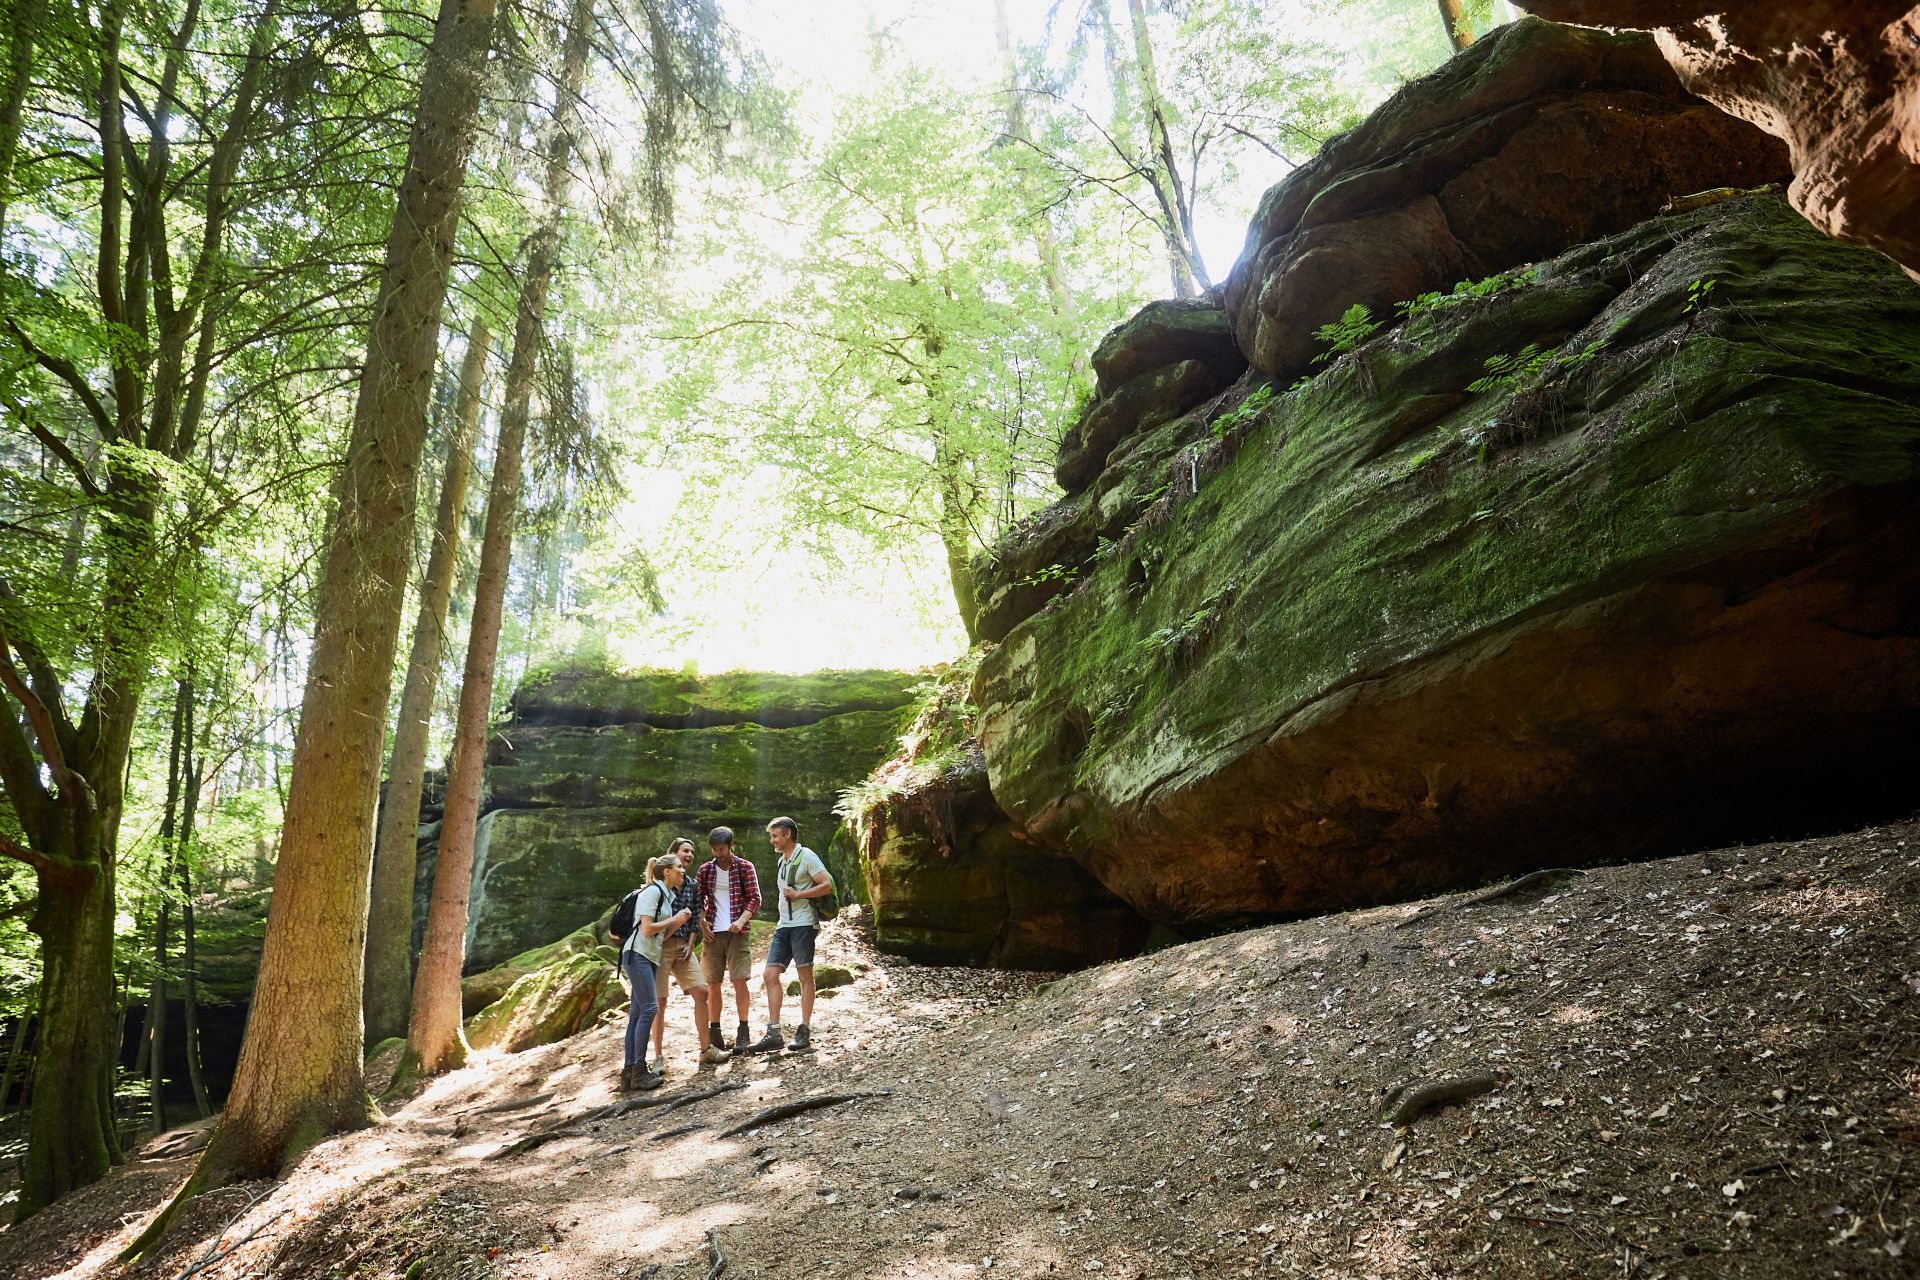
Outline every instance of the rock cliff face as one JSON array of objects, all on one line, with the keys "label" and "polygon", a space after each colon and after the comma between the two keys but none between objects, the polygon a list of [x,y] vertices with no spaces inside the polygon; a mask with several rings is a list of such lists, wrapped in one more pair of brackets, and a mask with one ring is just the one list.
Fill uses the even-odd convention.
[{"label": "rock cliff face", "polygon": [[[509,721],[495,730],[477,845],[467,955],[468,973],[488,969],[594,922],[640,880],[643,864],[681,834],[694,839],[704,861],[706,832],[718,824],[735,828],[739,849],[758,865],[766,892],[771,858],[763,826],[783,813],[799,822],[802,841],[825,857],[846,899],[864,895],[859,863],[833,812],[839,791],[859,780],[893,750],[917,674],[867,671],[785,676],[752,673],[697,679],[673,673],[567,671],[534,682],[514,694]],[[427,813],[416,919],[423,919],[438,815]]]},{"label": "rock cliff face", "polygon": [[875,915],[876,941],[886,950],[931,963],[953,963],[1027,969],[1073,969],[1135,955],[1147,938],[1148,922],[1060,851],[1035,844],[999,809],[989,790],[984,762],[975,746],[949,769],[867,812],[859,825],[866,878]]},{"label": "rock cliff face", "polygon": [[1475,882],[1513,867],[1644,852],[1915,801],[1904,748],[1920,725],[1920,290],[1882,257],[1819,237],[1778,198],[1757,195],[1645,222],[1533,266],[1416,302],[1405,317],[1290,389],[1250,373],[1227,392],[1112,443],[1097,476],[1006,546],[989,591],[1019,577],[1048,577],[1059,594],[1007,608],[974,687],[993,798],[1032,840],[1068,853],[1149,919],[1210,926]]},{"label": "rock cliff face", "polygon": [[1806,0],[1790,4],[1729,3],[1725,0],[1518,0],[1522,7],[1558,21],[1653,30],[1665,55],[1689,90],[1788,142],[1796,176],[1790,192],[1795,207],[1830,235],[1878,247],[1920,278],[1920,7],[1903,0]]},{"label": "rock cliff face", "polygon": [[1540,259],[1631,226],[1676,197],[1716,187],[1747,188],[1789,177],[1785,147],[1758,129],[1728,116],[1682,89],[1651,38],[1639,33],[1614,34],[1525,19],[1500,29],[1397,94],[1358,127],[1338,138],[1266,194],[1250,225],[1246,247],[1225,288],[1225,303],[1242,350],[1256,369],[1290,380],[1324,348],[1314,332],[1357,302],[1382,315],[1398,302]]}]

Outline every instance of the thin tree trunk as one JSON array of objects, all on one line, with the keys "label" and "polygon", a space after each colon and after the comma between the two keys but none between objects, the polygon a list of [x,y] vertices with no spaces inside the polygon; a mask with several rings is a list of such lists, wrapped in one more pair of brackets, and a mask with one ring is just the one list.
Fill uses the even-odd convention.
[{"label": "thin tree trunk", "polygon": [[34,1016],[32,1012],[23,1012],[14,1022],[12,1041],[9,1050],[3,1077],[0,1077],[0,1114],[19,1108],[10,1104],[16,1080],[20,1082],[23,1091],[19,1106],[25,1105],[25,1081],[19,1073],[25,1043],[30,1033]]},{"label": "thin tree trunk", "polygon": [[178,682],[171,724],[166,793],[160,832],[162,864],[155,921],[153,952],[154,971],[149,990],[143,1046],[147,1060],[151,1122],[154,1132],[162,1132],[167,1128],[164,1096],[167,1005],[169,997],[166,970],[169,957],[170,914],[172,886],[180,853],[178,838],[178,819],[182,774],[182,748],[190,686],[184,679]]},{"label": "thin tree trunk", "polygon": [[4,86],[0,86],[0,238],[4,237],[13,171],[17,156],[26,96],[30,88],[36,39],[43,14],[43,0],[7,0],[0,12],[10,33]]},{"label": "thin tree trunk", "polygon": [[183,985],[183,1043],[189,1080],[200,1119],[213,1114],[203,1077],[197,998],[196,932],[192,880],[193,840],[201,785],[200,762],[195,743],[194,691],[191,670],[185,684],[185,724],[182,768],[183,786],[177,864],[179,869],[183,943],[182,971]]},{"label": "thin tree trunk", "polygon": [[1190,199],[1182,184],[1159,89],[1150,32],[1143,0],[1128,0],[1143,110],[1147,124],[1149,150],[1153,158],[1148,178],[1161,208],[1173,289],[1178,298],[1192,297],[1211,284],[1195,245]]},{"label": "thin tree trunk", "polygon": [[[495,0],[443,0],[425,65],[398,210],[392,223],[351,433],[321,573],[313,642],[255,1000],[224,1116],[178,1205],[197,1188],[234,1177],[269,1176],[327,1133],[368,1123],[377,1114],[365,1092],[362,1073],[361,992],[373,820],[385,715],[404,600],[427,405],[459,211],[495,13]],[[143,1251],[164,1231],[168,1210],[128,1250]]]},{"label": "thin tree trunk", "polygon": [[[1077,393],[1083,380],[1086,344],[1074,325],[1075,302],[1062,267],[1059,246],[1050,215],[1037,199],[1032,217],[1036,252],[1041,263],[1056,333],[1068,355],[1067,377],[1070,390]],[[1007,134],[1028,151],[1035,150],[1018,65],[1006,0],[995,0],[996,37],[1005,76]],[[1021,156],[1023,174],[1026,156]]]},{"label": "thin tree trunk", "polygon": [[1470,47],[1475,41],[1475,36],[1465,16],[1463,0],[1438,0],[1439,12],[1451,43],[1456,52]]},{"label": "thin tree trunk", "polygon": [[367,931],[364,1007],[365,1035],[368,1045],[406,1033],[411,994],[411,943],[419,813],[431,716],[443,650],[447,614],[457,569],[459,541],[471,471],[473,441],[480,413],[486,362],[492,345],[491,331],[477,319],[470,330],[452,421],[429,561],[420,590],[420,601],[390,757],[387,788],[378,828]]},{"label": "thin tree trunk", "polygon": [[529,237],[490,489],[432,893],[411,1008],[405,1070],[433,1074],[459,1065],[466,1057],[460,989],[478,814],[505,592],[520,498],[522,454],[546,307],[567,190],[577,111],[593,26],[594,0],[576,0],[569,23],[550,137],[547,144],[543,219]]}]

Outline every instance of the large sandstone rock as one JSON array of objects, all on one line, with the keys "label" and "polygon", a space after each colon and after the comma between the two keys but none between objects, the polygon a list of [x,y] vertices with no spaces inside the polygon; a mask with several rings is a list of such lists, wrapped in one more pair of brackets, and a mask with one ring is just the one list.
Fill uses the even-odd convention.
[{"label": "large sandstone rock", "polygon": [[1255,367],[1283,380],[1297,375],[1324,347],[1314,333],[1357,302],[1384,317],[1398,302],[1545,257],[1630,226],[1676,196],[1722,186],[1749,187],[1787,178],[1784,149],[1757,129],[1728,117],[1682,89],[1649,36],[1613,34],[1524,19],[1499,30],[1400,91],[1356,129],[1338,137],[1264,196],[1224,294],[1241,349]]},{"label": "large sandstone rock", "polygon": [[1063,440],[1055,473],[1068,497],[1041,513],[973,565],[980,603],[974,623],[981,640],[998,643],[1015,623],[1073,585],[1084,565],[1140,518],[1155,485],[1136,482],[1169,466],[1173,450],[1187,444],[1187,429],[1170,425],[1198,406],[1215,403],[1247,367],[1216,299],[1153,302],[1108,334],[1095,353],[1096,395]]},{"label": "large sandstone rock", "polygon": [[1790,197],[1804,216],[1830,235],[1875,246],[1920,275],[1920,8],[1901,0],[1815,0],[1793,4],[1729,3],[1725,0],[1519,0],[1520,6],[1555,21],[1654,30],[1665,55],[1689,90],[1788,142],[1795,174]]},{"label": "large sandstone rock", "polygon": [[983,760],[976,750],[967,752],[959,765],[861,814],[859,822],[878,945],[924,962],[1036,969],[1078,968],[1137,954],[1146,938],[1147,922],[1068,857],[1028,841],[991,799]]},{"label": "large sandstone rock", "polygon": [[592,1027],[602,1014],[625,1003],[625,988],[613,963],[614,951],[605,947],[597,952],[568,955],[517,979],[500,998],[466,1020],[465,1029],[469,1043],[476,1049],[497,1048],[507,1052],[518,1052],[559,1041]]},{"label": "large sandstone rock", "polygon": [[1775,197],[1746,197],[1643,223],[1489,287],[1428,305],[1259,412],[1198,410],[1149,434],[1186,484],[1165,490],[1167,468],[1107,468],[1128,503],[1161,494],[1064,592],[1018,622],[981,665],[974,690],[993,798],[1032,840],[1068,853],[1152,920],[1204,926],[1419,893],[1525,867],[1647,852],[1914,804],[1906,750],[1920,724],[1920,291],[1882,257],[1820,237]]},{"label": "large sandstone rock", "polygon": [[[841,790],[857,782],[894,750],[904,712],[924,674],[867,671],[788,676],[747,673],[700,680],[677,673],[562,671],[515,691],[512,718],[496,729],[490,751],[486,797],[477,833],[467,949],[467,972],[490,970],[595,921],[641,880],[644,864],[680,835],[693,838],[703,860],[707,830],[730,825],[762,876],[764,915],[774,913],[765,822],[781,813],[797,819],[803,841],[824,857],[847,901],[864,897],[860,863],[833,812]],[[422,841],[415,919],[423,921],[439,827],[429,814]]]}]

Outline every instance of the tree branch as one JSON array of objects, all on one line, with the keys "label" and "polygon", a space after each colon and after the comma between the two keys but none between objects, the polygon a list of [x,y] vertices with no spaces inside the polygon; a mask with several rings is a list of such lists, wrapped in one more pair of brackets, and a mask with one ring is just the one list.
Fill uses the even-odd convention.
[{"label": "tree branch", "polygon": [[69,884],[83,883],[95,874],[97,869],[90,864],[62,856],[46,853],[21,844],[0,832],[0,854],[29,865],[43,876]]},{"label": "tree branch", "polygon": [[81,401],[101,432],[104,440],[113,441],[118,436],[114,424],[103,403],[81,373],[71,362],[47,352],[38,347],[12,317],[6,317],[5,323],[8,330],[26,353],[37,363],[67,384]]},{"label": "tree branch", "polygon": [[11,396],[0,396],[0,402],[18,418],[30,433],[71,472],[82,492],[92,499],[100,499],[105,495],[82,461],[72,449]]}]

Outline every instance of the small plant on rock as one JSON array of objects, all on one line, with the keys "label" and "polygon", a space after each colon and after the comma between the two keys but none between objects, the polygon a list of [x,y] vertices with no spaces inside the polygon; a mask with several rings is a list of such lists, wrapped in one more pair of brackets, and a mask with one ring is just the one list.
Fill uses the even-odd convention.
[{"label": "small plant on rock", "polygon": [[1348,308],[1339,319],[1319,327],[1314,336],[1327,343],[1330,348],[1314,358],[1315,363],[1330,361],[1357,349],[1382,327],[1383,322],[1372,320],[1370,309],[1363,304],[1357,303]]}]

